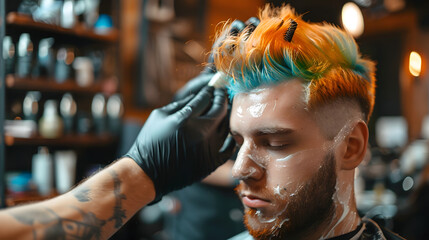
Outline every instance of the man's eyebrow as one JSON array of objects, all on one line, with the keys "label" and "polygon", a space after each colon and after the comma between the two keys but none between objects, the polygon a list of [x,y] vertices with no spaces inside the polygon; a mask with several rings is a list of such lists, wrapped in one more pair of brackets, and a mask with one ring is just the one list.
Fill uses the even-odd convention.
[{"label": "man's eyebrow", "polygon": [[256,136],[267,135],[288,135],[293,133],[294,131],[293,129],[287,128],[260,128],[262,129],[258,129],[255,134]]},{"label": "man's eyebrow", "polygon": [[[271,135],[289,135],[295,132],[293,129],[287,128],[280,128],[274,127],[272,128],[265,128],[257,129],[252,133],[256,136]],[[241,135],[239,132],[232,130],[231,129],[230,134],[233,136],[237,136]]]}]

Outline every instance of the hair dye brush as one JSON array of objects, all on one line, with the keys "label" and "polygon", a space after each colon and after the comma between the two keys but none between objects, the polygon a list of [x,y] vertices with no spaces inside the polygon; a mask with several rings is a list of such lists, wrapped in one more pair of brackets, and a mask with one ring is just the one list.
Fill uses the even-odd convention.
[{"label": "hair dye brush", "polygon": [[211,79],[208,84],[208,86],[214,86],[212,87],[218,88],[225,87],[227,84],[228,83],[226,75],[222,72],[218,71]]}]

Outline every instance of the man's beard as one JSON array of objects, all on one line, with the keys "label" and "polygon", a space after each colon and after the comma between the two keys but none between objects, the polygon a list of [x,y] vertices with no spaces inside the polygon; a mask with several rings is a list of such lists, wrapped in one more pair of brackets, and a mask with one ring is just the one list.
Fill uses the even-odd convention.
[{"label": "man's beard", "polygon": [[[255,226],[255,219],[261,219],[256,209],[247,209],[244,218],[244,222],[250,234],[257,240],[296,239],[304,239],[308,232],[316,230],[322,223],[334,215],[334,203],[332,197],[335,191],[336,179],[335,162],[335,158],[332,153],[327,153],[321,167],[315,175],[301,188],[297,191],[296,195],[289,197],[287,205],[284,209],[279,209],[284,212],[279,214],[273,222],[267,223],[256,223],[260,225],[257,229],[251,226]],[[248,223],[250,218],[252,218],[252,223]]]}]

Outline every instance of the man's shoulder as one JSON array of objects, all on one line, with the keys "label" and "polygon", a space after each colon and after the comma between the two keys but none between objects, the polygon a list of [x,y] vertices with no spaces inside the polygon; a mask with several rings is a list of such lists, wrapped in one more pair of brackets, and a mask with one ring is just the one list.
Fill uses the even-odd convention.
[{"label": "man's shoulder", "polygon": [[245,231],[241,233],[227,240],[254,240],[252,236],[247,232],[249,231]]},{"label": "man's shoulder", "polygon": [[368,239],[399,240],[404,240],[406,239],[392,232],[391,231],[380,226],[374,221],[368,218],[364,218],[362,219],[365,225],[365,229],[360,238],[358,238],[364,240]]}]

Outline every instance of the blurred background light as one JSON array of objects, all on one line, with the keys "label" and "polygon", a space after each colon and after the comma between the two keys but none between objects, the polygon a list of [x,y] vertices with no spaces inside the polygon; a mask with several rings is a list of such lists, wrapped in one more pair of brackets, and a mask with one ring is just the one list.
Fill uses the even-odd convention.
[{"label": "blurred background light", "polygon": [[344,29],[355,37],[359,36],[363,33],[364,29],[364,21],[362,13],[360,9],[356,4],[352,2],[349,2],[343,5],[341,16],[342,22]]},{"label": "blurred background light", "polygon": [[385,8],[390,12],[396,12],[401,10],[405,8],[406,4],[405,0],[384,0],[383,3]]},{"label": "blurred background light", "polygon": [[402,186],[404,191],[408,191],[413,187],[414,183],[413,177],[412,179],[410,176],[407,176],[403,181],[403,182]]},{"label": "blurred background light", "polygon": [[414,51],[413,50],[410,54],[409,61],[409,70],[412,75],[416,77],[417,77],[420,75],[421,71],[422,60],[420,54]]}]

